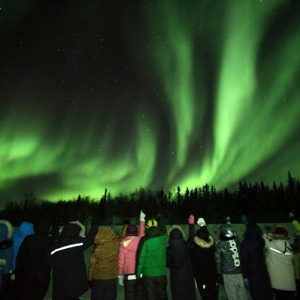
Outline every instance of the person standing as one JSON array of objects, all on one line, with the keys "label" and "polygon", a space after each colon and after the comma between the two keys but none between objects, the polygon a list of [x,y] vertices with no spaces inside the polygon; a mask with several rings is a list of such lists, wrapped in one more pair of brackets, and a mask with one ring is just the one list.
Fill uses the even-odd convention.
[{"label": "person standing", "polygon": [[241,266],[240,253],[240,244],[236,232],[231,223],[228,216],[226,224],[221,225],[220,232],[220,239],[216,243],[216,247],[215,256],[217,272],[220,284],[223,280],[226,294],[229,300],[247,300],[247,294],[243,279]]},{"label": "person standing", "polygon": [[292,245],[293,250],[294,254],[293,261],[294,269],[296,284],[296,299],[299,300],[300,298],[300,232],[296,232],[296,233],[294,237],[294,242]]},{"label": "person standing", "polygon": [[19,249],[16,264],[16,282],[18,298],[24,300],[43,299],[47,292],[51,277],[50,272],[51,269],[48,258],[48,253],[49,249],[53,244],[57,237],[58,233],[58,225],[53,227],[52,233],[50,232],[51,224],[44,220],[40,220],[34,223],[34,234],[26,236]]},{"label": "person standing", "polygon": [[196,221],[200,228],[196,232],[196,234],[193,240],[192,255],[192,263],[193,267],[194,277],[196,281],[198,289],[200,295],[203,300],[218,300],[218,287],[216,266],[215,257],[215,245],[214,238],[210,234],[207,228],[205,220],[202,218],[200,218]]},{"label": "person standing", "polygon": [[190,225],[189,230],[189,236],[187,242],[184,237],[185,233],[181,227],[176,225],[171,228],[169,234],[169,245],[167,248],[167,266],[170,270],[170,282],[172,297],[173,300],[196,300],[195,287],[191,257],[191,248],[193,236],[194,216],[190,215],[188,221]]},{"label": "person standing", "polygon": [[88,279],[91,289],[91,299],[94,300],[104,299],[107,300],[117,300],[118,268],[118,260],[120,244],[121,240],[125,235],[128,225],[124,224],[120,238],[116,236],[115,232],[109,227],[104,227],[99,230],[94,239],[94,248],[89,260],[88,273]]},{"label": "person standing", "polygon": [[291,238],[290,238],[287,230],[283,227],[277,226],[274,230],[268,233],[263,235],[265,241],[266,257],[266,261],[271,283],[275,296],[275,300],[285,300],[294,299],[295,295],[296,287],[294,271],[293,262],[293,251],[291,245]]},{"label": "person standing", "polygon": [[136,273],[137,278],[140,279],[142,275],[147,300],[167,300],[167,288],[166,265],[166,244],[167,238],[166,231],[166,227],[162,221],[161,217],[159,214],[156,218],[152,218],[147,221],[146,226],[146,232],[144,237],[140,241],[137,252],[136,265],[137,266]]},{"label": "person standing", "polygon": [[141,238],[145,235],[145,215],[142,210],[140,213],[140,220],[139,235],[137,226],[133,225],[129,225],[126,232],[126,235],[123,239],[120,244],[118,271],[119,284],[124,286],[125,300],[144,300],[144,293],[143,289],[142,278],[137,280],[135,273],[136,265],[136,254],[137,248]]},{"label": "person standing", "polygon": [[53,277],[52,300],[63,300],[67,299],[70,300],[77,299],[88,290],[88,286],[86,266],[84,258],[84,251],[90,247],[93,243],[94,237],[97,232],[99,222],[95,219],[93,219],[90,229],[85,237],[80,237],[80,232],[83,227],[75,223],[69,223],[64,226],[58,238],[58,240],[50,249],[50,263],[53,270]]},{"label": "person standing", "polygon": [[241,243],[241,263],[243,276],[245,285],[250,291],[251,296],[253,300],[273,300],[273,292],[271,287],[270,280],[265,260],[264,254],[265,242],[262,236],[263,234],[262,230],[257,224],[253,223],[248,223],[247,228],[244,234],[244,238]]},{"label": "person standing", "polygon": [[13,233],[13,226],[9,221],[5,220],[0,220],[0,299],[9,299],[7,293],[11,281],[12,267],[13,253],[13,249],[12,245],[13,245],[11,238]]}]

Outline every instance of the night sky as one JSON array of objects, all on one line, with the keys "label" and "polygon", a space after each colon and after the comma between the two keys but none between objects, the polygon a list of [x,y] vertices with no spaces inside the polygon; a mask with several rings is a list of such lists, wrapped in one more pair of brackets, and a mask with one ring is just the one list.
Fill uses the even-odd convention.
[{"label": "night sky", "polygon": [[53,0],[0,0],[0,101],[0,201],[22,198],[24,193],[33,191],[39,199],[58,200],[75,198],[79,195],[100,198],[106,187],[112,195],[126,194],[140,188],[172,190],[179,186],[184,190],[202,186],[207,183],[219,189],[232,188],[240,181],[273,183],[273,181],[286,183],[288,170],[297,180],[300,176],[300,1],[278,0],[201,0],[195,1],[169,0],[102,0],[75,1]]}]

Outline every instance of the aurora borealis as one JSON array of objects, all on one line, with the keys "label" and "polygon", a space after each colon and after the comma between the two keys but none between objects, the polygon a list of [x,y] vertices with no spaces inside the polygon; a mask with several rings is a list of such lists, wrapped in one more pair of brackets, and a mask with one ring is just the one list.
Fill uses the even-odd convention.
[{"label": "aurora borealis", "polygon": [[25,192],[32,191],[41,199],[55,200],[76,198],[80,194],[99,198],[106,187],[113,195],[132,192],[140,187],[171,190],[179,186],[193,188],[209,183],[218,189],[234,187],[240,181],[286,182],[288,172],[300,179],[300,1],[265,0],[183,1],[178,0],[86,1],[40,0],[2,1],[0,9],[1,64],[0,115],[0,196],[3,200],[20,198]]}]

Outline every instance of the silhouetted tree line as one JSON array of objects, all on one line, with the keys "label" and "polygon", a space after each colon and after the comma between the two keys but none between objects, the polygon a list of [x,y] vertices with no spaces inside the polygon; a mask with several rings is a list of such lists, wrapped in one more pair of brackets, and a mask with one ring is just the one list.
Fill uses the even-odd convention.
[{"label": "silhouetted tree line", "polygon": [[278,186],[274,181],[272,187],[262,182],[256,183],[239,182],[238,188],[231,193],[228,189],[217,191],[214,187],[207,184],[198,188],[182,190],[178,187],[176,193],[166,192],[162,189],[157,191],[141,188],[130,194],[114,197],[106,190],[100,199],[93,199],[79,196],[76,200],[63,200],[55,202],[37,200],[33,192],[24,194],[24,199],[20,202],[10,201],[0,213],[0,218],[10,220],[16,227],[22,220],[28,220],[34,222],[38,219],[46,219],[52,222],[56,222],[62,225],[71,220],[78,220],[88,225],[91,218],[96,217],[101,219],[103,225],[118,225],[127,219],[137,223],[140,210],[146,211],[147,217],[154,217],[158,212],[162,214],[167,224],[185,224],[189,214],[193,214],[197,217],[203,216],[208,223],[222,223],[226,215],[230,215],[233,223],[240,223],[240,216],[244,214],[258,222],[288,222],[287,214],[293,209],[300,212],[300,182],[288,174],[287,182],[284,186],[281,181]]}]

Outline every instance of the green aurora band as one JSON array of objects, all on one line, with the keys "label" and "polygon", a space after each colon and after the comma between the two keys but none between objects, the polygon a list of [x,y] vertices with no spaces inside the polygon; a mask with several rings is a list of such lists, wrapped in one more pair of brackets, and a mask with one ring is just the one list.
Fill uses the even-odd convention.
[{"label": "green aurora band", "polygon": [[[92,118],[82,126],[78,121],[79,115],[72,105],[62,118],[55,117],[57,108],[49,103],[45,113],[39,114],[36,106],[28,106],[26,102],[35,103],[41,96],[33,93],[29,83],[30,79],[23,79],[17,90],[11,92],[10,96],[17,104],[5,108],[5,113],[1,112],[0,153],[0,195],[9,199],[16,197],[15,193],[34,191],[39,198],[55,201],[61,199],[72,199],[80,195],[100,198],[106,187],[114,196],[120,193],[129,193],[141,187],[173,190],[180,185],[182,189],[200,187],[206,183],[214,185],[218,189],[235,186],[239,180],[272,182],[285,181],[289,170],[295,178],[300,178],[300,145],[299,141],[300,119],[300,54],[300,21],[295,16],[280,25],[289,29],[274,39],[271,31],[275,16],[289,7],[289,1],[285,4],[280,0],[264,1],[198,1],[190,5],[177,1],[160,1],[144,1],[142,37],[134,43],[128,42],[129,53],[139,71],[157,90],[148,93],[139,88],[137,92],[141,105],[132,105],[130,114],[120,123],[117,118],[126,113],[119,109],[110,111],[110,118],[103,112],[98,112],[102,123]],[[39,90],[47,91],[47,101],[61,96],[37,74],[31,76]],[[130,91],[120,91],[116,94],[124,101],[133,97]],[[152,93],[161,95],[160,106],[152,104]],[[127,35],[131,34],[139,23],[138,19],[127,27]],[[73,45],[79,52],[84,50],[81,42]],[[68,68],[70,61],[64,61],[62,70]],[[59,125],[60,130],[53,130],[53,122]],[[99,93],[98,97],[102,99],[105,95]]]}]

